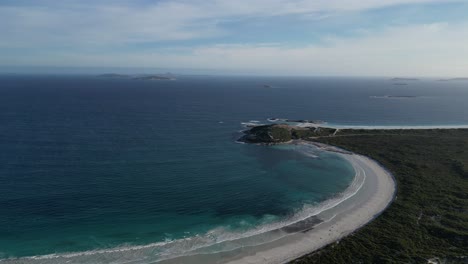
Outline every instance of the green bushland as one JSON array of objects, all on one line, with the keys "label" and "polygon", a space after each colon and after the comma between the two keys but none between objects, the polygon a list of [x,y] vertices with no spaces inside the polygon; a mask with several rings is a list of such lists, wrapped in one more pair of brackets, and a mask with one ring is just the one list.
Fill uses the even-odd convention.
[{"label": "green bushland", "polygon": [[329,128],[324,128],[318,127],[320,128],[293,128],[291,132],[293,140],[294,139],[307,139],[322,136],[327,136],[333,134],[336,130],[337,129]]},{"label": "green bushland", "polygon": [[335,129],[329,128],[302,128],[294,127],[282,124],[276,124],[272,125],[268,125],[256,126],[245,132],[246,135],[241,139],[248,142],[257,143],[278,143],[287,142],[293,139],[308,139],[313,137],[324,136],[332,134],[335,132]]},{"label": "green bushland", "polygon": [[339,147],[371,158],[379,162],[393,174],[397,183],[397,192],[394,202],[376,219],[347,237],[320,250],[293,261],[295,263],[426,263],[431,259],[436,259],[441,263],[468,263],[468,211],[468,130],[464,129],[392,130],[355,130],[347,129],[338,131],[335,136],[331,135],[309,139],[315,141]]}]

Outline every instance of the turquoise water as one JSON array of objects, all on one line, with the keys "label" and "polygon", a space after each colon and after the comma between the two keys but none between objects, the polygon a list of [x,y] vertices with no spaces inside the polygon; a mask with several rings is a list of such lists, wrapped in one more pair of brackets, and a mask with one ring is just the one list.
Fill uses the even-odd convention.
[{"label": "turquoise water", "polygon": [[[403,88],[390,85],[386,80],[364,79],[323,79],[184,77],[172,82],[160,82],[104,79],[82,76],[49,77],[45,76],[2,76],[0,90],[0,231],[0,258],[25,257],[151,245],[146,253],[157,259],[185,253],[196,248],[212,245],[209,250],[215,251],[224,250],[218,242],[251,236],[284,226],[312,212],[319,203],[344,191],[353,179],[354,171],[348,163],[336,155],[305,146],[260,146],[235,143],[245,122],[273,117],[326,120],[335,123],[370,124],[459,124],[467,122],[465,100],[468,96],[462,84],[445,83],[444,91],[432,81]],[[422,96],[413,99],[399,100],[371,99],[372,95],[403,94]],[[277,88],[264,90],[263,83],[273,84]]]},{"label": "turquoise water", "polygon": [[[1,127],[0,228],[0,252],[2,258],[6,258],[86,251],[162,243],[151,254],[160,256],[184,252],[196,247],[213,244],[223,240],[242,237],[268,226],[278,228],[303,209],[304,204],[315,204],[345,189],[353,177],[351,167],[336,156],[322,153],[314,159],[292,148],[243,145],[235,142],[243,128],[229,113],[221,113],[218,106],[224,97],[201,98],[196,91],[156,86],[145,83],[79,78],[31,78],[26,80],[9,79],[9,83],[1,89]],[[198,241],[180,244],[181,238],[201,237]]]}]

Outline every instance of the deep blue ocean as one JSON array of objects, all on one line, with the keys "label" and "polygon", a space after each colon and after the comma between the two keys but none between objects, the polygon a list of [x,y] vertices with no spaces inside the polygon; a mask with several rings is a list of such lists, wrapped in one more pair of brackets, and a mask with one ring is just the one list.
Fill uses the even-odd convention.
[{"label": "deep blue ocean", "polygon": [[260,146],[235,143],[244,128],[241,123],[252,121],[267,122],[266,118],[317,119],[335,124],[370,125],[455,125],[468,124],[468,82],[442,82],[434,80],[409,81],[407,85],[398,85],[386,78],[310,78],[180,76],[174,81],[148,81],[88,76],[46,76],[2,75],[0,82],[0,259],[151,245],[155,246],[151,252],[155,257],[182,253],[196,248],[278,227],[296,216],[345,190],[354,178],[354,172],[350,164],[333,153],[318,152],[299,146]]}]

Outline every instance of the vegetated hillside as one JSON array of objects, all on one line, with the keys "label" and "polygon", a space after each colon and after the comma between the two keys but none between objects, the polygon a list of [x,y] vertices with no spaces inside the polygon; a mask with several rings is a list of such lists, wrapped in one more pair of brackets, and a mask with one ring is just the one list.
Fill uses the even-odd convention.
[{"label": "vegetated hillside", "polygon": [[308,139],[319,136],[326,136],[331,135],[337,130],[332,128],[317,128],[313,127],[309,128],[303,128],[294,126],[290,126],[285,124],[276,124],[272,125],[268,125],[258,126],[254,127],[249,130],[245,131],[245,135],[240,140],[252,143],[280,143],[287,142],[293,139]]},{"label": "vegetated hillside", "polygon": [[318,251],[294,261],[294,263],[426,263],[430,260],[434,263],[468,263],[468,130],[459,129],[441,130],[341,130],[331,137],[321,137],[313,140],[340,147],[370,157],[379,162],[393,173],[397,182],[397,197],[390,207],[373,221],[353,234]]}]

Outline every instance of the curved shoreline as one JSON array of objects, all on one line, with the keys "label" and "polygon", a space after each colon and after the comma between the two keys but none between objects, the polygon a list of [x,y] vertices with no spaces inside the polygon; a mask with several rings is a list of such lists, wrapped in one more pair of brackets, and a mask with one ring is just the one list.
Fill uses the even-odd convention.
[{"label": "curved shoreline", "polygon": [[[78,263],[82,261],[92,263],[103,263],[113,258],[107,254],[118,254],[124,259],[136,261],[135,263],[191,263],[282,263],[293,260],[334,242],[355,231],[373,219],[385,209],[393,199],[395,191],[395,182],[392,175],[377,163],[366,157],[350,153],[329,145],[317,145],[310,142],[300,141],[300,144],[310,144],[325,151],[331,151],[347,160],[353,167],[356,173],[355,179],[362,178],[363,184],[359,183],[359,188],[350,196],[336,204],[330,206],[303,220],[306,225],[297,227],[294,222],[291,226],[286,226],[272,232],[281,232],[282,236],[275,240],[258,244],[237,244],[241,247],[231,250],[204,254],[200,252],[198,254],[181,256],[164,260],[155,260],[147,259],[149,262],[134,257],[140,257],[152,249],[153,244],[126,248],[121,248],[64,254],[28,257],[24,258],[0,260],[0,262],[16,263],[29,260],[35,263],[47,263],[53,260],[59,262],[65,260]],[[92,256],[98,256],[103,259],[96,259]],[[130,255],[124,257],[124,251]]]},{"label": "curved shoreline", "polygon": [[229,251],[206,254],[191,255],[163,261],[164,264],[183,263],[219,263],[240,264],[267,263],[276,264],[289,262],[315,251],[325,246],[338,241],[342,238],[356,231],[380,215],[392,202],[396,193],[396,182],[392,174],[375,161],[367,157],[349,152],[332,146],[323,144],[317,145],[310,142],[300,141],[304,144],[311,144],[324,150],[336,153],[351,163],[357,173],[362,173],[356,177],[365,176],[364,182],[357,192],[349,197],[311,217],[319,219],[319,223],[301,231],[290,233],[276,240],[256,245],[248,245]]},{"label": "curved shoreline", "polygon": [[243,249],[242,256],[227,262],[232,264],[243,263],[284,263],[298,258],[311,253],[327,245],[338,241],[342,238],[354,232],[374,219],[386,209],[394,199],[396,191],[396,183],[392,174],[375,161],[363,155],[338,153],[352,164],[355,170],[362,170],[366,177],[363,187],[357,194],[340,204],[321,213],[319,217],[326,220],[307,231],[293,234],[268,245],[261,245],[247,249]]}]

